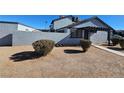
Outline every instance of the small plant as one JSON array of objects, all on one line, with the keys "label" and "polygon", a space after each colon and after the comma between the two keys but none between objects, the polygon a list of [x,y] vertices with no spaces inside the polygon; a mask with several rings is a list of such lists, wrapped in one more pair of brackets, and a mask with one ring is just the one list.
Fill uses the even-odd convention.
[{"label": "small plant", "polygon": [[119,42],[121,48],[124,49],[124,39],[121,39]]},{"label": "small plant", "polygon": [[119,43],[122,38],[120,35],[113,35],[111,39],[111,40],[113,44],[113,46],[118,45],[116,44],[120,44]]},{"label": "small plant", "polygon": [[51,52],[54,47],[55,44],[54,41],[50,40],[40,40],[36,41],[33,43],[32,44],[33,47],[36,52],[41,55],[45,56],[49,53]]},{"label": "small plant", "polygon": [[90,48],[92,42],[88,40],[81,39],[80,42],[80,44],[83,50],[83,52],[85,52],[89,49],[87,48]]}]

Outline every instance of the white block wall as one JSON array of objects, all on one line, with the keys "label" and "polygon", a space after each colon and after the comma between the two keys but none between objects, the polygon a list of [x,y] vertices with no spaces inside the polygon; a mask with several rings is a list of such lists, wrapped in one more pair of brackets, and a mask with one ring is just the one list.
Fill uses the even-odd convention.
[{"label": "white block wall", "polygon": [[96,31],[98,32],[94,33],[90,36],[90,40],[95,44],[98,44],[99,45],[107,43],[108,39],[107,41],[107,37],[108,33],[104,31]]},{"label": "white block wall", "polygon": [[[31,32],[35,30],[36,31],[35,29],[30,27],[19,24],[9,23],[0,23],[0,46],[3,45],[11,45],[12,43],[12,33],[15,32],[21,32],[22,31]],[[38,30],[37,32],[39,32]]]},{"label": "white block wall", "polygon": [[17,29],[17,24],[12,24],[4,23],[0,23],[0,46],[3,45],[11,45],[12,41],[12,37],[11,33],[15,32]]}]

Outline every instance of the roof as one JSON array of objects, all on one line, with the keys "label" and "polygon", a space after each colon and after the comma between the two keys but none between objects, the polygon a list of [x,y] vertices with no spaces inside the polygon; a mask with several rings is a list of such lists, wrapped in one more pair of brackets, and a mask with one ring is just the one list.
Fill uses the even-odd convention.
[{"label": "roof", "polygon": [[51,30],[49,29],[36,29],[43,32],[47,32]]},{"label": "roof", "polygon": [[53,20],[51,23],[54,23],[52,22],[56,21],[66,18],[71,18],[75,16],[69,15],[67,16],[61,17]]},{"label": "roof", "polygon": [[109,28],[99,27],[90,26],[86,26],[86,27],[77,28],[77,29],[90,30],[101,30],[106,31],[111,30]]},{"label": "roof", "polygon": [[67,28],[71,28],[78,25],[92,20],[97,19],[98,20],[105,25],[112,30],[116,31],[112,28],[112,27],[107,24],[99,18],[96,16],[90,18],[77,22],[72,24],[62,28],[60,29]]},{"label": "roof", "polygon": [[14,24],[18,24],[18,22],[14,22],[6,21],[0,21],[0,23],[5,23]]},{"label": "roof", "polygon": [[5,21],[0,21],[0,23],[4,23],[13,24],[18,24],[26,26],[31,28],[35,29],[37,29],[31,26],[29,26],[19,22],[15,22]]},{"label": "roof", "polygon": [[115,30],[118,32],[124,32],[124,30]]}]

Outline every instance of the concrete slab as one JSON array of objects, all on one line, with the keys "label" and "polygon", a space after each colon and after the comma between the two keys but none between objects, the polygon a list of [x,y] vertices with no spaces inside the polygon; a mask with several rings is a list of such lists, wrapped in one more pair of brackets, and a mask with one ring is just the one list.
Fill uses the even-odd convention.
[{"label": "concrete slab", "polygon": [[91,44],[95,47],[106,51],[119,55],[119,56],[123,56],[124,58],[124,53],[117,51],[106,48],[105,47],[93,44]]}]

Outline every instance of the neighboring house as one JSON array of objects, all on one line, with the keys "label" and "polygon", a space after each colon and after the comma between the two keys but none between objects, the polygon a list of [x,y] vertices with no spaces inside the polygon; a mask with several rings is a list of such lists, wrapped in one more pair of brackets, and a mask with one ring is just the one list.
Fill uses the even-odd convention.
[{"label": "neighboring house", "polygon": [[106,43],[110,43],[110,37],[112,36],[114,29],[107,24],[97,17],[96,16],[94,17],[79,21],[73,22],[72,21],[72,25],[70,21],[70,25],[62,26],[64,25],[60,23],[59,23],[59,25],[56,24],[56,20],[60,22],[61,22],[61,19],[63,23],[69,23],[66,19],[66,22],[63,22],[63,20],[68,18],[69,20],[68,16],[66,17],[57,19],[53,21],[55,22],[53,24],[52,22],[53,28],[55,25],[56,31],[54,32],[64,32],[69,31],[70,33],[70,35],[64,39],[62,40],[64,41],[58,42],[62,44],[69,45],[67,44],[73,45],[77,44],[78,45],[81,38],[88,39],[92,41],[93,43],[101,45],[102,44]]},{"label": "neighboring house", "polygon": [[37,32],[38,30],[32,27],[22,24],[23,23],[14,22],[0,21],[0,45],[11,45],[12,43],[12,33],[15,32],[19,31],[30,32]]},{"label": "neighboring house", "polygon": [[59,18],[52,21],[50,27],[51,30],[56,30],[64,27],[72,24],[78,21],[79,20],[78,17],[73,16],[69,15],[71,16],[60,16]]}]

